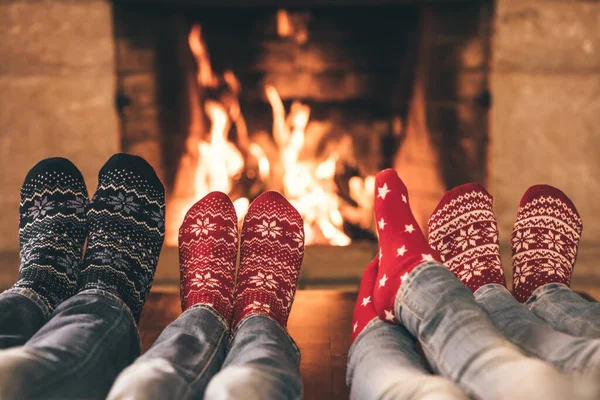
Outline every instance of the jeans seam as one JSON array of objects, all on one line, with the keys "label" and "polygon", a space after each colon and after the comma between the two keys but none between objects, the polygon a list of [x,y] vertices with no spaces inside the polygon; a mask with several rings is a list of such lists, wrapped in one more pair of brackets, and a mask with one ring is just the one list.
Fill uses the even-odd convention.
[{"label": "jeans seam", "polygon": [[199,380],[201,376],[205,373],[208,368],[209,365],[213,360],[223,340],[228,332],[226,328],[221,334],[218,341],[216,346],[214,346],[214,349],[209,358],[208,362],[206,362],[203,368],[197,373],[195,377],[188,385],[191,390],[191,386]]},{"label": "jeans seam", "polygon": [[[89,360],[92,359],[95,354],[100,346],[100,344],[104,338],[108,336],[112,331],[123,319],[125,313],[121,312],[116,320],[99,340],[95,344],[91,351],[87,355],[83,361],[76,363],[73,367],[58,374],[58,378],[63,378],[67,375],[71,374],[75,370],[79,369],[83,366],[87,368]],[[51,384],[57,383],[55,378],[53,381],[43,384],[39,387],[32,393],[36,394],[41,392],[40,391],[47,388]]]}]

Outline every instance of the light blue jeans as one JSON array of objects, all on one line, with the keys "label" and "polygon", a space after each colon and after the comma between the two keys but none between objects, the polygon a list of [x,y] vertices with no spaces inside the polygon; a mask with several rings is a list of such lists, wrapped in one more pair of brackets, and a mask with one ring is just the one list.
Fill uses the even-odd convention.
[{"label": "light blue jeans", "polygon": [[487,312],[477,304],[471,291],[440,263],[426,262],[415,268],[401,286],[395,300],[395,315],[409,333],[418,339],[422,346],[424,354],[435,371],[457,383],[470,395],[486,399],[551,399],[598,398],[597,381],[587,381],[583,384],[571,376],[561,373],[546,362],[527,356],[515,345],[509,341],[495,325]]},{"label": "light blue jeans", "polygon": [[349,351],[346,381],[350,391],[350,399],[355,400],[413,400],[422,399],[459,400],[468,399],[467,395],[455,384],[448,379],[431,374],[428,370],[425,361],[419,353],[416,341],[403,326],[389,324],[375,317],[358,336]]},{"label": "light blue jeans", "polygon": [[6,344],[0,352],[0,399],[105,399],[108,393],[110,398],[177,399],[197,398],[216,399],[302,399],[302,383],[299,370],[299,350],[285,330],[272,319],[261,315],[250,316],[241,322],[233,335],[227,352],[229,333],[224,322],[210,307],[197,307],[189,309],[165,329],[151,349],[128,368],[140,353],[140,344],[136,324],[128,308],[115,295],[99,290],[88,290],[75,295],[58,306],[47,321],[38,305],[25,296],[5,293],[0,296],[0,343]]},{"label": "light blue jeans", "polygon": [[[600,376],[600,340],[574,336],[554,330],[550,325],[540,319],[524,305],[515,300],[511,293],[503,286],[496,284],[489,284],[479,288],[474,294],[477,303],[489,313],[494,323],[503,335],[527,354],[549,362],[561,371],[586,374],[593,376]],[[576,320],[569,318],[572,325]],[[565,317],[570,316],[566,312]]]},{"label": "light blue jeans", "polygon": [[296,345],[283,328],[275,321],[264,315],[251,315],[240,323],[231,337],[228,350],[229,332],[226,322],[209,306],[199,305],[188,309],[176,320],[165,329],[150,349],[118,377],[108,396],[110,400],[127,399],[302,399],[303,387],[299,369],[300,354]]},{"label": "light blue jeans", "polygon": [[546,322],[556,330],[562,332],[575,336],[594,338],[600,338],[600,303],[590,302],[580,296],[565,285],[558,283],[552,283],[540,287],[536,289],[526,303],[527,307],[539,318]]},{"label": "light blue jeans", "polygon": [[[139,355],[140,347],[135,321],[126,306],[116,297],[109,293],[98,290],[88,290],[79,293],[59,305],[50,316],[49,320],[27,339],[32,333],[30,329],[6,335],[13,327],[0,325],[0,336],[16,336],[22,346],[6,348],[0,351],[0,399],[104,399],[117,375]],[[13,293],[9,297],[4,294],[0,296],[0,313],[4,315],[12,304],[19,304],[21,314],[18,318],[29,326],[39,323],[40,308],[26,297],[18,300]]]}]

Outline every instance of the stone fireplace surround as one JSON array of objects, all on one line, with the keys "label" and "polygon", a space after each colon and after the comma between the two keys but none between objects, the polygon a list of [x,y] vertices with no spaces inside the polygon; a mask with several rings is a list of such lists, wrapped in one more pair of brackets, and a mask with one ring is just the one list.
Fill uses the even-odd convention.
[{"label": "stone fireplace surround", "polygon": [[[497,0],[495,6],[490,82],[492,104],[489,122],[488,160],[486,185],[494,196],[503,245],[508,245],[513,222],[520,196],[529,185],[544,182],[559,187],[572,197],[584,219],[584,235],[575,276],[579,281],[597,285],[600,280],[600,270],[593,264],[600,254],[600,215],[597,200],[600,195],[600,102],[600,4],[594,1],[544,0]],[[95,189],[97,171],[110,155],[122,149],[115,101],[116,85],[113,3],[103,0],[6,0],[0,3],[0,210],[0,261],[4,264],[0,276],[0,289],[14,282],[18,261],[18,216],[19,188],[28,169],[42,158],[60,155],[71,159],[83,172],[91,194]],[[503,257],[507,267],[510,257]]]}]

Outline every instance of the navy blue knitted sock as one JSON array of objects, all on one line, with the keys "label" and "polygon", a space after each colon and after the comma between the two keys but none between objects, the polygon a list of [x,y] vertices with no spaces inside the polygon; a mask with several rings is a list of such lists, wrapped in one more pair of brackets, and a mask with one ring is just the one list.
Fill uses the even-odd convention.
[{"label": "navy blue knitted sock", "polygon": [[130,309],[137,322],[151,286],[164,237],[164,213],[165,207],[164,188],[151,166],[142,158],[126,154],[116,154],[100,169],[97,192],[90,203],[87,215],[89,238],[79,284],[79,290],[98,289],[107,291],[121,298]]},{"label": "navy blue knitted sock", "polygon": [[47,316],[60,303],[74,294],[81,264],[82,250],[86,234],[85,209],[88,202],[88,193],[81,173],[69,160],[62,158],[49,158],[38,163],[28,172],[21,189],[20,212],[20,265],[18,282],[8,291],[26,296],[38,305]]}]

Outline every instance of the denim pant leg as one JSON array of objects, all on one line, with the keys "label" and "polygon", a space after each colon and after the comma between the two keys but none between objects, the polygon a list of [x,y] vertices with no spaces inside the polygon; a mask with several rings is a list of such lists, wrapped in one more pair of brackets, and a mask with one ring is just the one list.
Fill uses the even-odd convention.
[{"label": "denim pant leg", "polygon": [[41,301],[39,303],[31,299],[37,295],[29,289],[18,289],[22,291],[17,293],[14,289],[0,294],[0,349],[4,349],[22,345],[34,335],[43,325],[46,321],[49,313]]},{"label": "denim pant leg", "polygon": [[572,380],[543,361],[527,357],[514,345],[508,341],[494,325],[486,311],[477,304],[470,290],[442,265],[436,262],[426,262],[415,268],[401,286],[395,300],[395,315],[412,335],[418,338],[431,365],[440,373],[458,383],[468,394],[487,399],[559,399],[572,398],[574,389]]},{"label": "denim pant leg", "polygon": [[208,400],[218,399],[263,400],[303,399],[303,386],[299,368],[300,354],[296,345],[287,332],[275,321],[269,317],[262,315],[251,315],[241,321],[233,334],[228,354],[223,365],[223,369],[210,381],[204,398]]},{"label": "denim pant leg", "polygon": [[117,298],[109,293],[98,290],[88,290],[71,297],[56,308],[50,319],[24,346],[0,351],[0,399],[56,399],[60,398],[75,399],[84,398],[89,399],[104,398],[117,375],[139,355],[140,348],[138,335],[135,322],[128,308]]},{"label": "denim pant leg", "polygon": [[480,287],[474,294],[477,303],[489,313],[494,323],[503,335],[529,355],[535,356],[552,364],[559,370],[567,372],[593,373],[600,371],[600,340],[576,337],[555,330],[545,322],[536,317],[526,306],[518,302],[505,287],[497,284],[491,284]]},{"label": "denim pant leg", "polygon": [[227,341],[229,337],[228,324],[213,308],[205,305],[198,305],[188,309],[163,331],[152,347],[119,375],[108,396],[108,400],[139,399],[202,399],[208,382],[220,369],[225,358]]},{"label": "denim pant leg", "polygon": [[406,400],[429,399],[464,400],[469,399],[461,389],[448,379],[429,373],[424,360],[417,350],[417,341],[401,326],[388,324],[375,317],[358,336],[349,351],[346,381],[350,391],[350,399],[355,400]]},{"label": "denim pant leg", "polygon": [[530,310],[556,330],[567,333],[574,336],[578,336],[594,338],[600,338],[600,303],[590,302],[580,296],[564,284],[556,283],[552,283],[540,287],[534,291],[526,303]]}]

